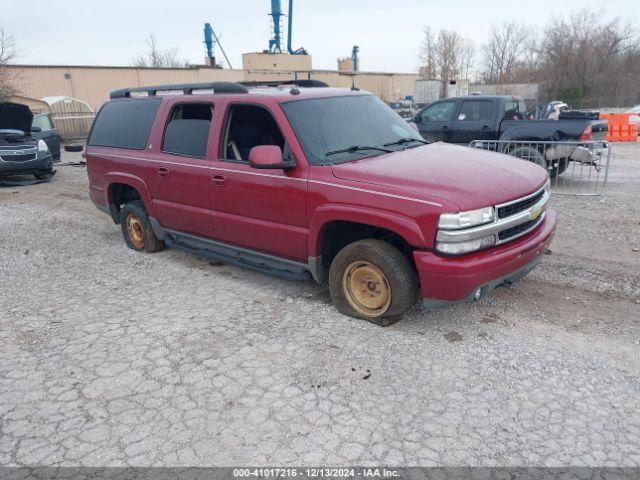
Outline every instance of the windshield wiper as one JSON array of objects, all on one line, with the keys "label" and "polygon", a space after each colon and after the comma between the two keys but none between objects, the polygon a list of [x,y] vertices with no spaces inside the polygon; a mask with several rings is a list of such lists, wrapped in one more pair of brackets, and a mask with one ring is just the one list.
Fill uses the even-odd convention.
[{"label": "windshield wiper", "polygon": [[386,147],[396,145],[400,145],[413,142],[419,142],[423,144],[429,144],[430,142],[424,140],[411,137],[405,137],[396,141],[387,143],[382,146]]},{"label": "windshield wiper", "polygon": [[346,153],[353,153],[358,151],[371,150],[375,150],[387,153],[391,153],[394,151],[389,149],[375,146],[358,145],[354,145],[347,148],[342,149],[328,152],[324,156],[330,156],[335,154]]}]

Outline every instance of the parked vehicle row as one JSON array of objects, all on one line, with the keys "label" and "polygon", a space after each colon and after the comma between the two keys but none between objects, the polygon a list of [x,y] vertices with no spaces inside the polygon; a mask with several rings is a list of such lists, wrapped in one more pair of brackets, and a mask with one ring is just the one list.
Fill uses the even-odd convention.
[{"label": "parked vehicle row", "polygon": [[[555,211],[548,209],[549,179],[547,172],[533,163],[453,145],[426,142],[413,128],[376,97],[362,91],[328,88],[300,88],[295,85],[248,88],[240,84],[220,82],[212,84],[172,85],[116,91],[98,113],[88,143],[86,154],[91,200],[120,226],[126,243],[133,250],[155,252],[167,246],[177,247],[211,258],[292,279],[314,278],[320,284],[328,283],[334,303],[341,312],[385,326],[395,322],[420,298],[431,307],[481,299],[497,286],[512,283],[536,266],[553,238],[556,222]],[[173,89],[179,95],[159,95]]]}]

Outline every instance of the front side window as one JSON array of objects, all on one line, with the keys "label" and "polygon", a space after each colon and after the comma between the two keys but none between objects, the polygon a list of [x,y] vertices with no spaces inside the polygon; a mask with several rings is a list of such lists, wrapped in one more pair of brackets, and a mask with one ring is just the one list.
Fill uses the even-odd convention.
[{"label": "front side window", "polygon": [[350,96],[297,100],[282,103],[282,108],[300,143],[309,162],[316,164],[333,164],[381,154],[396,149],[418,146],[425,143],[417,132],[404,120],[378,98],[372,95],[348,95]]},{"label": "front side window", "polygon": [[163,152],[178,155],[200,158],[204,158],[206,154],[209,135],[213,113],[213,105],[204,103],[196,103],[194,104],[179,104],[174,106],[169,117],[165,131],[162,146]]},{"label": "front side window", "polygon": [[283,151],[285,145],[284,138],[276,122],[270,112],[264,108],[256,105],[244,104],[234,104],[229,107],[226,122],[221,154],[223,159],[245,162],[248,162],[249,154],[253,147],[264,145],[272,145],[279,146]]},{"label": "front side window", "polygon": [[486,100],[466,100],[461,103],[460,111],[458,115],[458,121],[484,121],[492,119],[492,110],[493,102]]},{"label": "front side window", "polygon": [[421,117],[421,121],[447,121],[451,120],[454,112],[455,106],[455,101],[447,101],[445,102],[441,102],[434,105],[428,107],[422,112]]},{"label": "front side window", "polygon": [[47,114],[38,114],[40,115],[35,115],[32,122],[32,126],[40,128],[43,131],[52,130],[53,128],[52,122],[50,116]]}]

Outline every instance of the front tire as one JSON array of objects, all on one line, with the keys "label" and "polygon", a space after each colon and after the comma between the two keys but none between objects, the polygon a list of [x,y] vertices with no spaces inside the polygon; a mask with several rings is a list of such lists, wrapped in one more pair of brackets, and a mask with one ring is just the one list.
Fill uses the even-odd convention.
[{"label": "front tire", "polygon": [[120,213],[120,222],[123,235],[125,242],[129,248],[138,251],[145,251],[149,253],[153,253],[164,249],[164,242],[158,239],[153,230],[148,216],[141,201],[134,201],[124,205]]},{"label": "front tire", "polygon": [[51,168],[51,169],[37,173],[34,174],[34,177],[38,180],[42,181],[46,181],[51,180],[54,174],[53,168]]},{"label": "front tire", "polygon": [[409,261],[397,248],[381,240],[369,239],[355,242],[344,247],[336,256],[331,265],[329,275],[329,284],[332,301],[341,313],[357,318],[363,319],[380,326],[387,326],[397,322],[416,302],[418,294],[418,284],[415,273]]}]

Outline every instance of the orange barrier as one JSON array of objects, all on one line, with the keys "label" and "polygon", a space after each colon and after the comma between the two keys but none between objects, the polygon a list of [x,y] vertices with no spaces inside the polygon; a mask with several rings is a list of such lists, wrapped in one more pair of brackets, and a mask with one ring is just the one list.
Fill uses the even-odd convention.
[{"label": "orange barrier", "polygon": [[607,119],[608,123],[608,128],[606,140],[610,142],[636,142],[638,138],[638,123],[639,119],[637,114],[623,113],[600,113],[600,119]]}]

